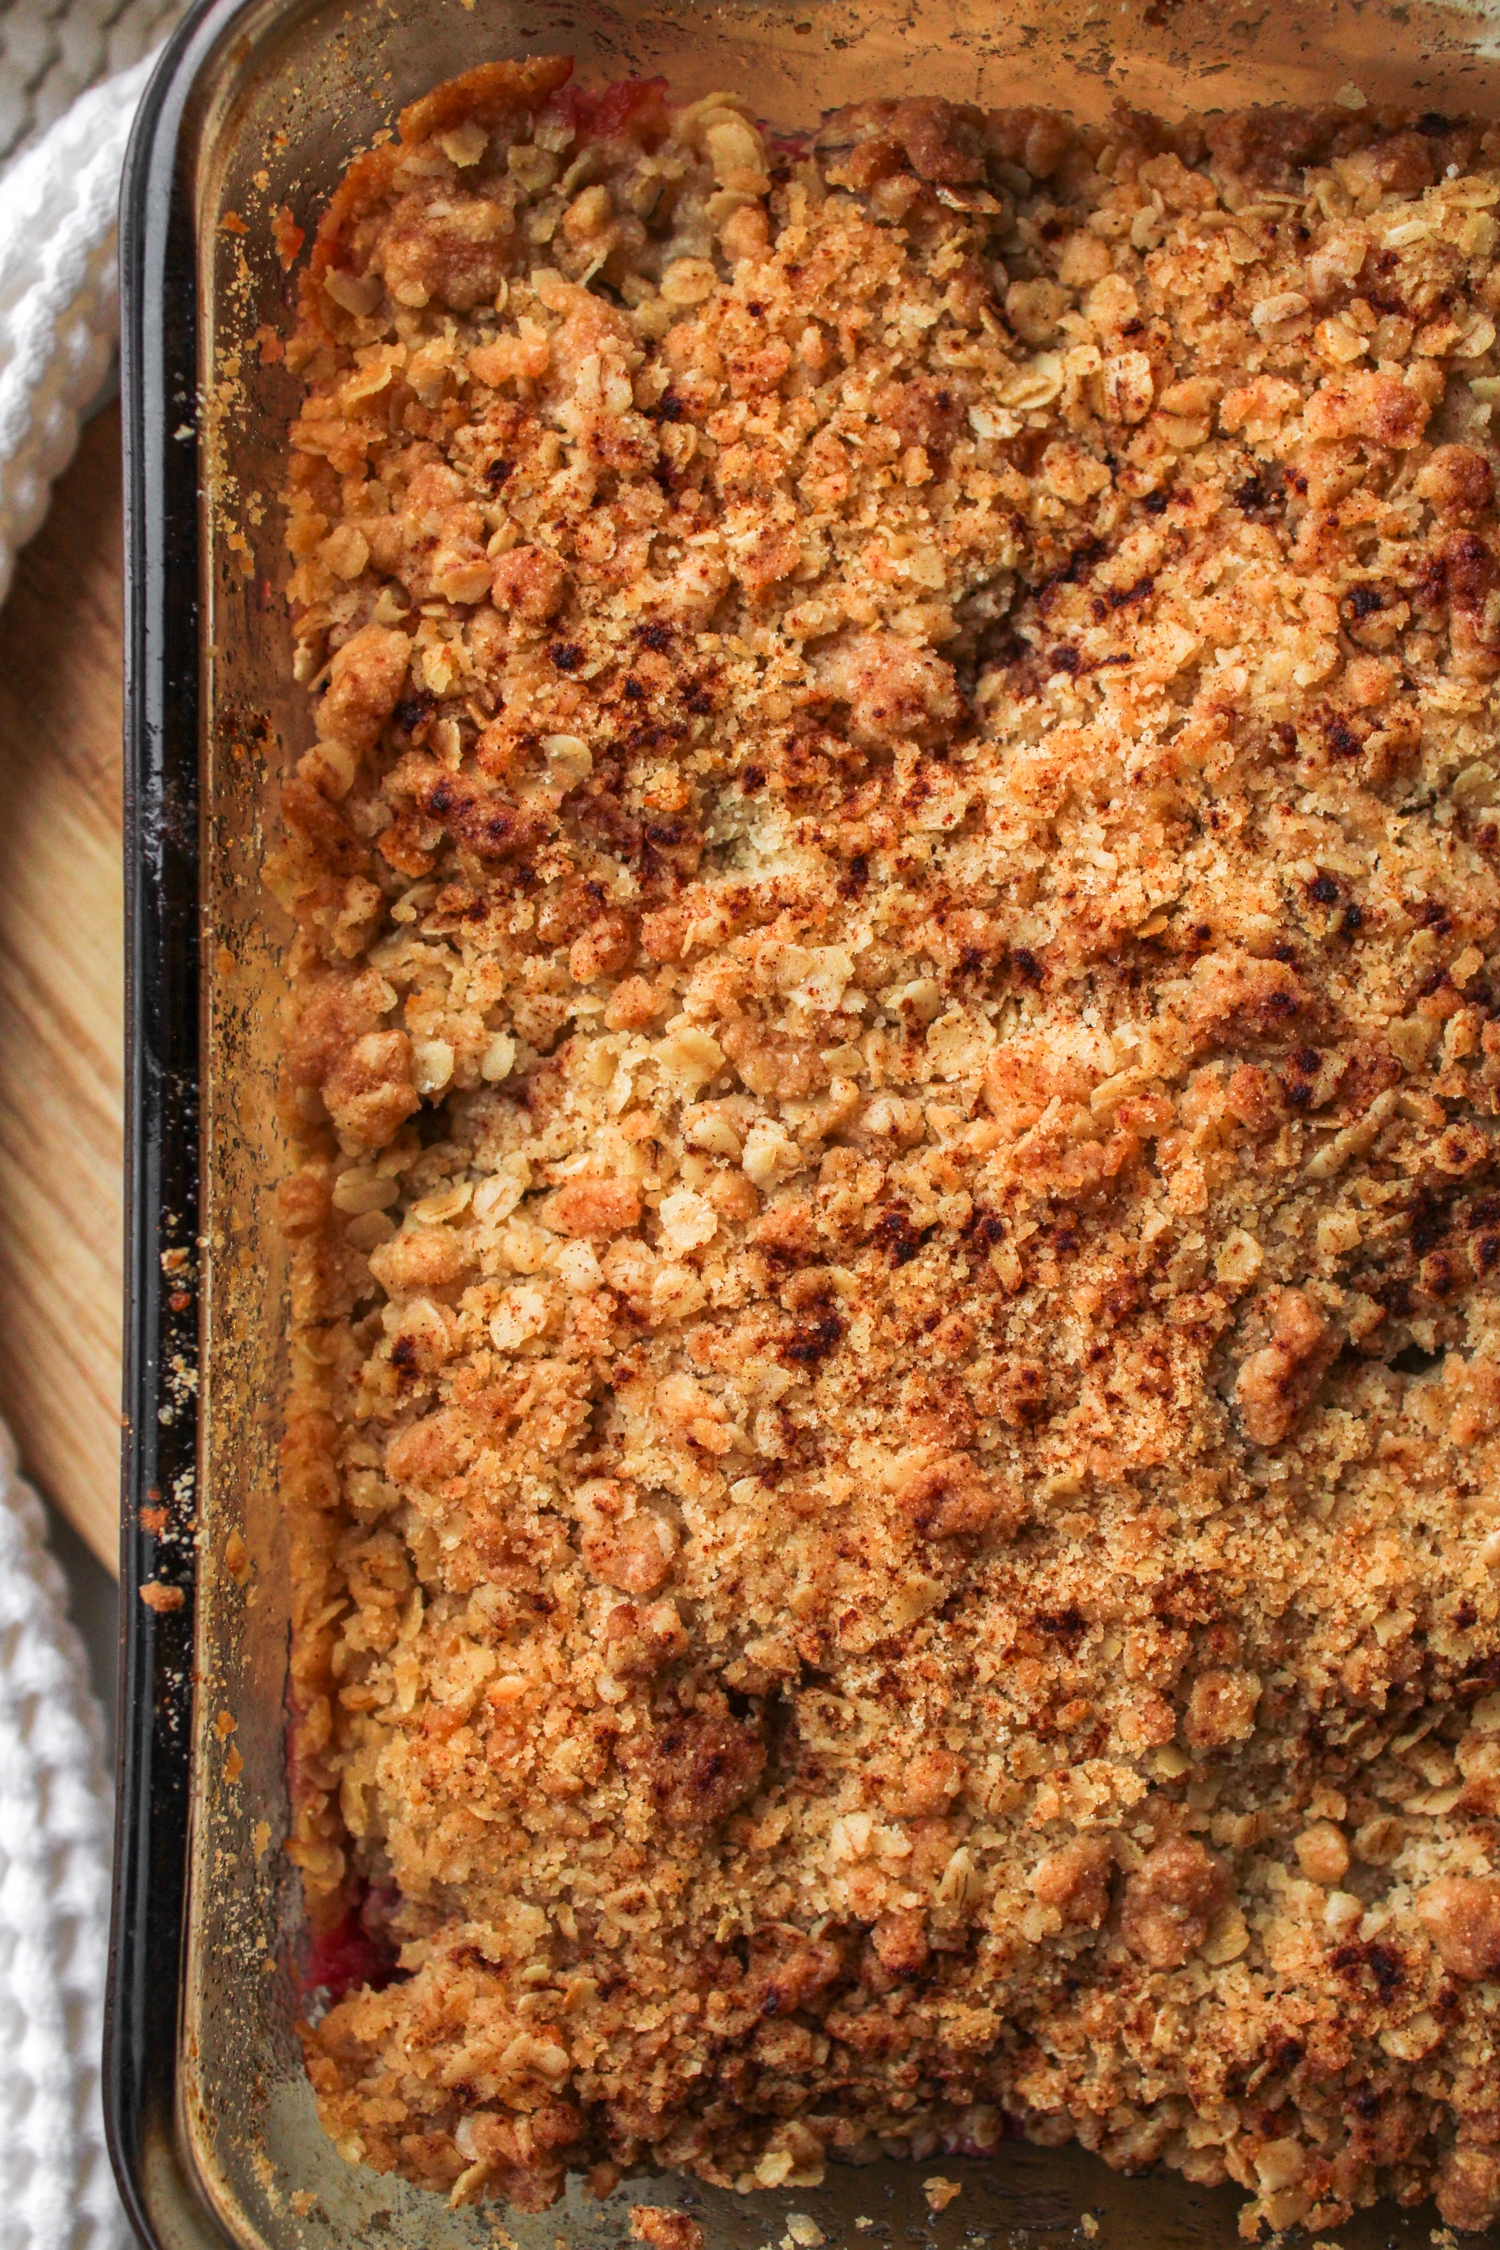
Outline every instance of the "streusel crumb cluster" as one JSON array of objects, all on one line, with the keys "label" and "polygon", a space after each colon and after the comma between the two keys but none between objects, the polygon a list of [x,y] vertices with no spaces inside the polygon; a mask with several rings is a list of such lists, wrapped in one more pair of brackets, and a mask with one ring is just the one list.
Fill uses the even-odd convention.
[{"label": "streusel crumb cluster", "polygon": [[736,2187],[812,2182],[826,2159],[991,2149],[1010,2131],[1249,2190],[1248,2224],[1331,2226],[1378,2196],[1426,2196],[1460,2229],[1500,2215],[1500,1164],[1500,536],[1495,503],[1500,135],[1437,116],[1256,112],[1182,126],[877,100],[778,142],[729,94],[674,108],[656,82],[578,94],[561,58],[486,67],[420,101],[347,175],[318,230],[286,359],[305,385],[290,480],[291,603],[318,737],[290,778],[272,888],[297,921],[284,1101],[300,1162],[284,1202],[296,1249],[285,1501],[295,1540],[294,1842],[334,2003],[306,2038],[322,2119],[347,2156],[469,2198],[546,2206],[568,2170],[676,2166]]}]

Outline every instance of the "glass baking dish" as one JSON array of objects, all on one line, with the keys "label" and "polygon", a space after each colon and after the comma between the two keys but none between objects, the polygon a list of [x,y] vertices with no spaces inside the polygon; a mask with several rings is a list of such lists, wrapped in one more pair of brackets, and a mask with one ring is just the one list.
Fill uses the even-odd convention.
[{"label": "glass baking dish", "polygon": [[[272,1109],[283,931],[258,879],[279,773],[311,733],[280,600],[279,440],[293,400],[291,379],[256,344],[258,328],[284,329],[289,287],[277,255],[272,213],[284,203],[300,221],[404,102],[480,58],[570,50],[583,80],[661,72],[689,99],[719,86],[749,89],[772,124],[806,126],[826,107],[879,92],[1049,104],[1098,117],[1119,100],[1173,114],[1258,100],[1365,99],[1500,116],[1500,13],[1432,0],[1315,0],[1247,9],[1228,0],[1041,0],[978,11],[966,0],[204,0],[178,31],[144,102],[127,163],[121,239],[127,463],[127,861],[130,1046],[129,1248],[122,1582],[126,1618],[118,1843],[107,2082],[114,2159],[139,2232],[157,2245],[441,2246],[619,2241],[629,2204],[649,2199],[691,2208],[715,2250],[785,2239],[788,2213],[805,2212],[831,2244],[897,2237],[941,2246],[1096,2239],[1104,2250],[1232,2245],[1241,2198],[1162,2174],[1126,2181],[1079,2151],[1004,2143],[992,2156],[832,2171],[824,2187],[737,2197],[675,2182],[628,2182],[602,2207],[580,2194],[537,2219],[486,2206],[451,2212],[436,2198],[343,2162],[318,2128],[296,2038],[300,1893],[279,1849],[287,1814],[282,1735],[289,1601],[274,1471],[282,1381],[283,1259],[272,1217],[281,1161]],[[1434,2215],[1385,2207],[1338,2230],[1343,2250],[1429,2242]],[[921,2185],[939,2167],[964,2193],[934,2217]]]}]

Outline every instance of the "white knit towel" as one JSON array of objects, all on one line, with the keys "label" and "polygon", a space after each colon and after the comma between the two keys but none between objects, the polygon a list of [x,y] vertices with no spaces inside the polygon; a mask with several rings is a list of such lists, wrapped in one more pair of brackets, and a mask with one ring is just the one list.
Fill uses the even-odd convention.
[{"label": "white knit towel", "polygon": [[13,1440],[0,1424],[0,2250],[119,2250],[129,2239],[105,2144],[100,2096],[100,2055],[108,1932],[111,1795],[103,1764],[102,1720],[82,1644],[68,1619],[63,1574],[45,1546],[43,1512],[35,1492],[18,1474]]},{"label": "white knit towel", "polygon": [[58,121],[84,91],[138,62],[153,47],[181,11],[182,0],[0,0],[0,164],[4,164]]},{"label": "white knit towel", "polygon": [[76,447],[79,416],[94,398],[108,369],[118,336],[116,217],[123,155],[134,111],[154,60],[150,56],[87,92],[0,176],[0,601],[9,589],[17,550],[35,533],[45,513],[52,484]]}]

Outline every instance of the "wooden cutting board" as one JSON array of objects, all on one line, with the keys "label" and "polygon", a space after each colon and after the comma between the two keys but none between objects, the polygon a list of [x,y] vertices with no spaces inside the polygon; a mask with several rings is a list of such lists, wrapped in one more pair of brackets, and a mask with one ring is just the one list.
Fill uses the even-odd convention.
[{"label": "wooden cutting board", "polygon": [[120,1404],[123,962],[121,840],[121,692],[122,576],[119,418],[113,406],[90,422],[41,533],[20,558],[14,588],[0,616],[0,1404],[30,1474],[113,1572],[117,1567]]}]

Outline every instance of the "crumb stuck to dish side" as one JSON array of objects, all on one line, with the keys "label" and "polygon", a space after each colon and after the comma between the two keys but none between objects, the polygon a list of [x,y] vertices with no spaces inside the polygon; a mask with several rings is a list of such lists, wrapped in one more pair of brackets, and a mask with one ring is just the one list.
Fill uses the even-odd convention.
[{"label": "crumb stuck to dish side", "polygon": [[[827,2158],[990,2150],[1009,2129],[1248,2190],[1248,2225],[1331,2227],[1379,2196],[1437,2199],[1459,2229],[1500,2215],[1494,2092],[1500,1964],[1500,1185],[1494,1156],[1500,1059],[1500,591],[1494,487],[1500,135],[1434,117],[1264,112],[1181,126],[874,101],[780,143],[731,95],[676,108],[655,82],[583,94],[547,59],[484,68],[412,106],[396,139],[356,161],[318,230],[286,359],[305,384],[288,491],[293,613],[318,738],[289,779],[272,887],[297,922],[283,1103],[300,1157],[283,1199],[295,1257],[284,1492],[294,1545],[294,1839],[332,2005],[305,2039],[322,2121],[345,2154],[445,2192],[544,2208],[576,2167],[603,2193],[633,2167],[740,2186],[813,2183]],[[643,2240],[694,2223],[643,2205]]]},{"label": "crumb stuck to dish side", "polygon": [[654,2206],[633,2206],[630,2216],[631,2238],[653,2246],[653,2250],[703,2250],[704,2234],[701,2225],[685,2212]]}]

